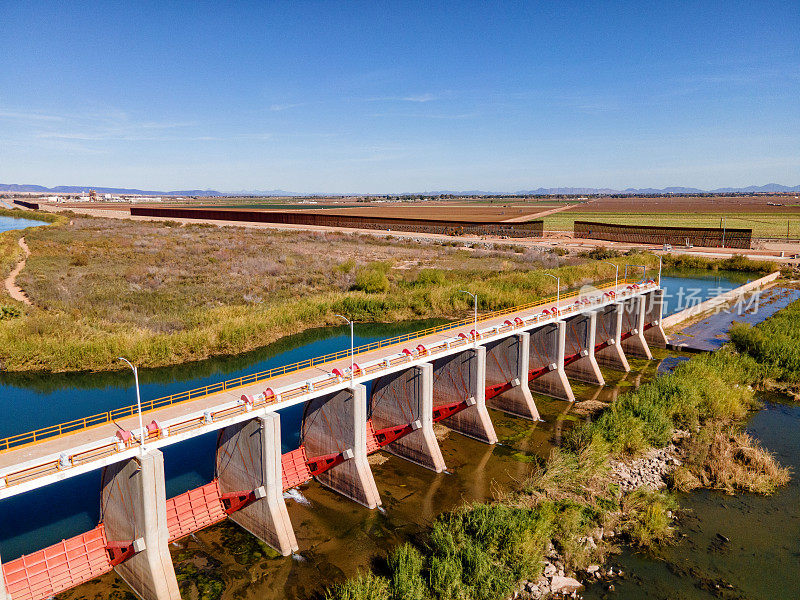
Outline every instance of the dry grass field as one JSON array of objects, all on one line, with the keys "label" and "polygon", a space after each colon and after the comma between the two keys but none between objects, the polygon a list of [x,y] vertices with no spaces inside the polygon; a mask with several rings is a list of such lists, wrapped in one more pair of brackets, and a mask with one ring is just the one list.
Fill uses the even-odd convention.
[{"label": "dry grass field", "polygon": [[[610,276],[608,266],[577,258],[561,257],[549,250],[506,245],[491,249],[478,242],[469,247],[454,241],[418,241],[333,232],[282,231],[196,224],[181,226],[174,222],[95,218],[73,215],[52,226],[30,229],[25,235],[32,254],[17,281],[35,305],[19,318],[0,321],[0,363],[8,370],[100,370],[119,368],[115,357],[125,355],[143,366],[165,365],[254,349],[309,327],[337,323],[336,312],[361,321],[391,321],[428,317],[457,317],[469,313],[472,299],[458,290],[467,289],[479,291],[481,311],[518,305],[555,292],[555,283],[545,272],[559,273],[563,289]],[[0,304],[11,302],[9,298],[0,297]]]}]

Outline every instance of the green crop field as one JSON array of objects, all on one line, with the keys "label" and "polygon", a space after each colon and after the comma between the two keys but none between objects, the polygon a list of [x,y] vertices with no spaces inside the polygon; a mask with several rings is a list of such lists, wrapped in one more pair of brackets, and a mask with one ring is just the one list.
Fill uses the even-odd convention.
[{"label": "green crop field", "polygon": [[660,213],[613,213],[581,212],[568,210],[544,217],[544,227],[546,231],[572,231],[574,220],[581,220],[629,225],[647,225],[693,227],[720,227],[721,219],[725,218],[725,225],[730,228],[752,228],[754,237],[787,237],[787,222],[790,238],[800,238],[800,215],[775,215],[755,213],[738,213],[734,215],[727,213],[704,213],[700,214]]}]

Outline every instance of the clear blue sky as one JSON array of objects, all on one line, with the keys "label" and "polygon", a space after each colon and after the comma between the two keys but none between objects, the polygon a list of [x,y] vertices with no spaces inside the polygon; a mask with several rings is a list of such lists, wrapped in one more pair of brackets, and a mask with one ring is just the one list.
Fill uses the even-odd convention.
[{"label": "clear blue sky", "polygon": [[228,190],[280,188],[300,192],[393,192],[449,189],[511,191],[547,186],[633,187],[683,185],[705,188],[769,183],[800,184],[800,5],[795,1],[665,3],[531,2],[232,2],[56,2],[1,2],[0,10],[0,182],[135,187],[154,189],[210,188]]}]

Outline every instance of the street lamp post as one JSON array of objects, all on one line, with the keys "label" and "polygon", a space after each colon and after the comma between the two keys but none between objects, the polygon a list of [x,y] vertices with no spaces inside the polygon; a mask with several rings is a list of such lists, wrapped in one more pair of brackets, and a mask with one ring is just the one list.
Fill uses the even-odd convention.
[{"label": "street lamp post", "polygon": [[557,300],[556,307],[557,315],[560,315],[560,276],[558,277],[548,273],[543,273],[543,274],[552,278],[556,280],[557,284]]},{"label": "street lamp post", "polygon": [[662,264],[662,257],[663,256],[659,255],[659,260],[658,279],[658,286],[660,287],[661,282]]},{"label": "street lamp post", "polygon": [[140,451],[143,456],[145,450],[145,443],[146,435],[143,423],[138,376],[138,369],[130,361],[123,357],[119,357],[119,360],[124,361],[132,370],[134,375],[136,392],[138,416],[140,432]]},{"label": "street lamp post", "polygon": [[350,376],[351,386],[353,385],[354,375],[354,369],[353,371],[354,363],[354,324],[351,320],[344,316],[339,314],[333,315],[339,317],[349,323],[350,327]]},{"label": "street lamp post", "polygon": [[613,266],[615,269],[615,292],[618,285],[618,274],[619,266],[616,264],[609,261],[600,261],[602,262],[609,265]]},{"label": "street lamp post", "polygon": [[468,291],[464,290],[460,290],[460,292],[468,294],[473,297],[474,301],[474,330],[475,334],[474,339],[475,347],[477,347],[477,318],[478,298],[477,294],[474,294]]}]

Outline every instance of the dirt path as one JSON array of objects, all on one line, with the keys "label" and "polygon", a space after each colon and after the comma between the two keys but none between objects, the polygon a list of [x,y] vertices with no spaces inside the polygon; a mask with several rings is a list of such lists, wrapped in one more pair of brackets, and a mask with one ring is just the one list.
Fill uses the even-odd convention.
[{"label": "dirt path", "polygon": [[31,255],[28,247],[25,242],[24,237],[22,237],[18,240],[18,244],[25,254],[25,258],[20,261],[7,277],[4,282],[5,287],[11,297],[16,300],[24,303],[30,306],[32,304],[23,290],[16,285],[16,278],[25,266],[27,257]]},{"label": "dirt path", "polygon": [[580,204],[576,203],[563,206],[533,214],[529,214],[504,220],[503,222],[506,223],[523,222],[529,220],[534,220],[566,210],[572,209],[577,206],[582,206],[589,203]]}]

